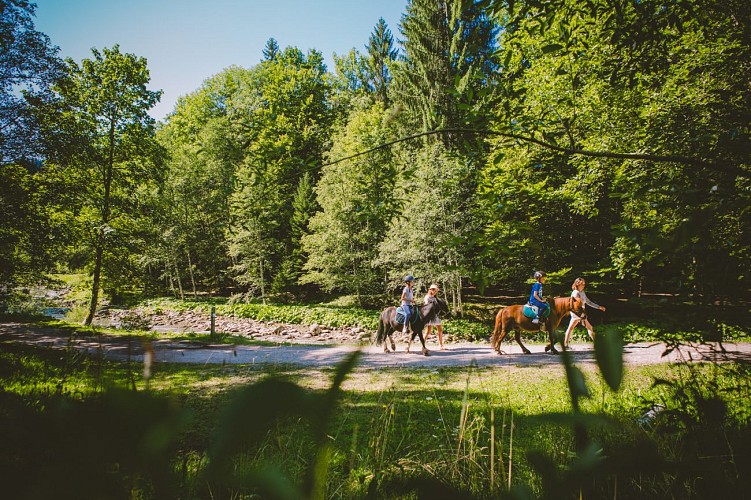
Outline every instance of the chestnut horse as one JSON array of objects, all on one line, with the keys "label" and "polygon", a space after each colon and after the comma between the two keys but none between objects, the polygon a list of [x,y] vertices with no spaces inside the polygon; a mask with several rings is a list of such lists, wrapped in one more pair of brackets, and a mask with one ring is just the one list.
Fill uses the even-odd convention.
[{"label": "chestnut horse", "polygon": [[[532,323],[532,319],[523,314],[523,305],[511,305],[503,308],[497,313],[494,330],[491,340],[491,345],[498,354],[506,354],[500,349],[501,343],[509,331],[514,330],[515,334],[515,339],[525,354],[531,354],[521,341],[521,330],[530,331],[537,331],[541,328],[539,324]],[[581,299],[570,297],[558,297],[548,301],[550,308],[550,315],[543,321],[549,336],[549,344],[545,347],[546,352],[550,351],[555,354],[559,353],[555,348],[555,332],[563,318],[567,316],[572,311],[578,315],[583,315],[583,305]]]},{"label": "chestnut horse", "polygon": [[[448,312],[448,304],[442,299],[438,298],[434,301],[424,305],[417,306],[417,315],[413,322],[410,323],[412,330],[406,352],[408,352],[412,342],[418,334],[422,345],[422,351],[425,356],[429,355],[422,331],[425,325],[441,312]],[[395,352],[396,348],[392,335],[396,331],[401,331],[403,324],[396,322],[396,307],[392,306],[383,310],[380,315],[376,339],[376,345],[384,344],[384,352],[389,352],[386,337],[390,340],[392,350]]]}]

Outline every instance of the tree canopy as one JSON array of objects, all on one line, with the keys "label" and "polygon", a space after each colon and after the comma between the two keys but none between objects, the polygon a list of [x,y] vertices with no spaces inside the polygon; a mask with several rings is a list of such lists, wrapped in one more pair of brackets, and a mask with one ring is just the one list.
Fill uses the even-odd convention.
[{"label": "tree canopy", "polygon": [[[393,39],[391,28],[380,18],[359,49],[334,57],[334,68],[327,68],[319,51],[283,46],[271,37],[252,68],[228,67],[179,100],[174,110],[157,128],[146,113],[159,94],[148,89],[147,61],[117,48],[94,50],[92,59],[60,65],[50,41],[32,28],[33,6],[18,0],[3,3],[2,99],[2,216],[16,221],[0,233],[3,284],[26,270],[56,267],[87,268],[115,294],[135,285],[151,293],[237,292],[249,297],[297,297],[318,291],[355,294],[363,299],[392,290],[404,274],[416,274],[420,286],[438,280],[458,311],[466,284],[522,289],[534,270],[543,269],[565,282],[581,275],[617,293],[656,291],[692,294],[703,300],[736,300],[749,292],[744,279],[751,271],[751,228],[750,205],[751,15],[744,1],[593,0],[587,1],[410,0]],[[11,123],[31,127],[33,141],[20,141]],[[11,91],[25,84],[25,94]]]}]

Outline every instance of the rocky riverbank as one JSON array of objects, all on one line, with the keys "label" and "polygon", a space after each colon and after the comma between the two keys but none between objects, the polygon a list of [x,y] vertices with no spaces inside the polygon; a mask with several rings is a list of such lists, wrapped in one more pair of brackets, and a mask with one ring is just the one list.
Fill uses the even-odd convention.
[{"label": "rocky riverbank", "polygon": [[[347,327],[333,328],[321,325],[297,325],[282,323],[257,321],[252,319],[216,315],[215,320],[215,333],[233,335],[273,342],[306,343],[312,344],[323,343],[334,343],[338,344],[359,343],[371,338],[374,333],[359,327]],[[95,325],[117,328],[149,330],[162,332],[210,334],[211,319],[209,314],[193,311],[168,311],[152,313],[142,309],[126,309],[105,308],[96,315]]]}]

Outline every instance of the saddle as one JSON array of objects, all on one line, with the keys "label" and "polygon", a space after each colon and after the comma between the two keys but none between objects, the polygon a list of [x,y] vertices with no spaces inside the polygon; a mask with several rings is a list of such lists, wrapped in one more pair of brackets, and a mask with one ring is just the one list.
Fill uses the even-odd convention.
[{"label": "saddle", "polygon": [[[534,318],[537,314],[539,310],[539,307],[528,303],[523,306],[523,313],[526,317],[530,318]],[[547,318],[550,314],[550,308],[548,307],[539,317],[543,319]]]},{"label": "saddle", "polygon": [[[396,308],[396,322],[401,325],[405,324],[405,311],[401,305]],[[417,319],[417,307],[413,306],[411,312],[410,323],[414,323]]]}]

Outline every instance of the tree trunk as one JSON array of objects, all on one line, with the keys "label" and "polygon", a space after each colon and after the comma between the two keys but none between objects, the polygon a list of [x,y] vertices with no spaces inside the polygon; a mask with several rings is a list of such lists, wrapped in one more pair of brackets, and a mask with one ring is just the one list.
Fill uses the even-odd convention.
[{"label": "tree trunk", "polygon": [[110,196],[114,167],[115,133],[116,120],[114,116],[110,118],[110,125],[108,137],[109,141],[108,161],[105,166],[104,179],[104,194],[102,202],[102,211],[101,224],[98,229],[96,251],[95,264],[90,307],[84,325],[90,326],[93,320],[96,310],[97,305],[103,260],[103,253],[108,230],[108,224],[110,212]]},{"label": "tree trunk", "polygon": [[194,298],[197,298],[197,293],[193,270],[192,265],[190,254],[190,252],[187,248],[186,251],[189,266],[188,267],[192,286],[193,294]]},{"label": "tree trunk", "polygon": [[181,300],[184,300],[184,293],[179,273],[179,267],[178,269],[176,258],[173,258],[173,262],[176,275],[177,282]]},{"label": "tree trunk", "polygon": [[462,282],[461,275],[457,274],[457,310],[460,318],[463,316],[462,291]]},{"label": "tree trunk", "polygon": [[89,311],[84,323],[85,326],[90,326],[93,321],[97,306],[101,273],[103,250],[103,242],[100,241],[97,245],[96,251],[94,272],[93,275],[93,281]]},{"label": "tree trunk", "polygon": [[264,273],[263,258],[259,259],[260,282],[261,294],[262,298],[262,302],[265,306],[266,304],[265,285]]}]

